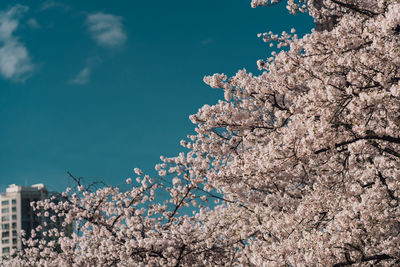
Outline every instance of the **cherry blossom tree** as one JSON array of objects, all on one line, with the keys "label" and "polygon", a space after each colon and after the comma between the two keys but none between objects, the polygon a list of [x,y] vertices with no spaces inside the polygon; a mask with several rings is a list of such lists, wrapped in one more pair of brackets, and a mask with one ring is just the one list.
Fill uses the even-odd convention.
[{"label": "cherry blossom tree", "polygon": [[[156,166],[158,177],[149,177],[136,168],[137,179],[125,181],[133,186],[126,192],[113,187],[105,187],[92,191],[78,183],[78,190],[67,189],[58,203],[49,200],[36,203],[35,208],[53,211],[52,221],[63,216],[65,225],[74,224],[74,232],[68,236],[61,230],[43,227],[37,231],[48,238],[26,240],[24,249],[13,254],[3,265],[10,266],[268,266],[400,266],[400,0],[252,0],[251,6],[267,6],[286,1],[290,13],[306,12],[314,18],[318,29],[300,38],[293,31],[279,35],[269,32],[258,35],[265,41],[278,47],[271,57],[257,62],[261,74],[254,75],[242,69],[232,78],[220,73],[205,77],[204,81],[214,88],[222,88],[226,97],[213,106],[206,105],[190,118],[196,126],[196,133],[180,143],[190,151],[171,158],[161,157],[162,163]],[[167,201],[158,201],[157,195],[162,189],[171,195]]]}]

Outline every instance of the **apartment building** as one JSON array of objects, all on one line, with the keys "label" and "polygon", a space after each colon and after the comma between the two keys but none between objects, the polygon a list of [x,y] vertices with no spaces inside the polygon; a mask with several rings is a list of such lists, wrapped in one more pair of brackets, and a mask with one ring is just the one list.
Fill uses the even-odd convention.
[{"label": "apartment building", "polygon": [[41,223],[41,219],[35,215],[30,205],[30,202],[44,199],[48,197],[48,192],[44,184],[36,184],[28,187],[12,184],[7,188],[5,193],[1,193],[0,196],[1,241],[0,248],[0,256],[8,255],[12,249],[22,249],[22,244],[20,236],[23,229],[28,237],[32,229],[36,228]]}]

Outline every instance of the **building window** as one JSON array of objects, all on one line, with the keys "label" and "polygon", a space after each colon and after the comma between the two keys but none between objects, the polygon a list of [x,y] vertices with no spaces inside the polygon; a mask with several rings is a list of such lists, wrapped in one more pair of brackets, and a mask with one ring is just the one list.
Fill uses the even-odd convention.
[{"label": "building window", "polygon": [[7,223],[3,224],[2,225],[2,229],[4,230],[5,229],[9,229],[10,227],[11,226]]},{"label": "building window", "polygon": [[12,204],[15,205],[16,203],[16,199],[12,199]]},{"label": "building window", "polygon": [[13,237],[12,242],[14,245],[17,244],[17,240],[18,239],[14,238]]},{"label": "building window", "polygon": [[2,249],[2,253],[5,254],[10,252],[10,248],[9,247],[5,247]]},{"label": "building window", "polygon": [[10,242],[10,240],[8,239],[2,239],[2,244],[9,244]]},{"label": "building window", "polygon": [[16,228],[17,227],[17,223],[13,222],[12,224],[12,228]]},{"label": "building window", "polygon": [[17,218],[17,216],[16,215],[12,215],[12,220],[16,220]]},{"label": "building window", "polygon": [[9,217],[10,219],[9,215],[5,215],[1,217],[1,219],[3,222],[8,221],[9,221]]},{"label": "building window", "polygon": [[9,213],[9,208],[8,207],[6,208],[2,208],[1,211],[3,213]]},{"label": "building window", "polygon": [[0,203],[3,205],[9,205],[9,200],[5,200]]},{"label": "building window", "polygon": [[17,212],[16,207],[12,207],[12,212],[16,212],[16,210]]},{"label": "building window", "polygon": [[13,230],[12,233],[13,236],[17,236],[17,231],[15,230]]},{"label": "building window", "polygon": [[10,232],[8,231],[4,231],[6,232],[2,232],[2,238],[9,237],[10,236]]}]

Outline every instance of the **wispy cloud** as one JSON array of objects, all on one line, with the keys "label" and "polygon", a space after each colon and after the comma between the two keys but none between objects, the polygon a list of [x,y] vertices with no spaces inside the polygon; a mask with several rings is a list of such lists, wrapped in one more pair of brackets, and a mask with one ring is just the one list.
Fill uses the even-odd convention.
[{"label": "wispy cloud", "polygon": [[83,85],[89,82],[90,78],[91,70],[89,67],[86,67],[83,69],[71,80],[69,81],[73,84],[80,85]]},{"label": "wispy cloud", "polygon": [[66,11],[70,10],[70,6],[67,5],[61,2],[56,1],[52,0],[47,0],[42,3],[39,8],[39,11],[44,11],[55,8],[59,8],[65,11]]},{"label": "wispy cloud", "polygon": [[209,39],[204,39],[201,41],[201,45],[204,46],[206,46],[212,43],[213,43],[213,39],[207,38]]},{"label": "wispy cloud", "polygon": [[122,17],[117,16],[109,14],[105,14],[100,12],[96,13],[87,15],[86,23],[91,34],[93,39],[100,45],[106,47],[113,47],[122,45],[126,39],[126,35],[123,29]]},{"label": "wispy cloud", "polygon": [[35,18],[30,18],[27,22],[28,26],[32,29],[37,29],[41,28],[41,26],[37,21]]},{"label": "wispy cloud", "polygon": [[34,64],[32,63],[27,49],[25,46],[14,34],[19,25],[19,21],[23,13],[27,12],[29,8],[27,6],[19,5],[15,5],[15,6],[5,11],[0,11],[0,73],[4,78],[16,81],[25,81],[31,75],[35,68]]}]

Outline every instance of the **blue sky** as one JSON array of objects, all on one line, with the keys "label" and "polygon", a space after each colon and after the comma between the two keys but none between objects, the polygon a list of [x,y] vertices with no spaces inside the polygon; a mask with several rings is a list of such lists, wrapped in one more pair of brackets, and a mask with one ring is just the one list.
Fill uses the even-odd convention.
[{"label": "blue sky", "polygon": [[154,1],[91,0],[39,1],[4,1],[0,2],[0,190],[4,191],[7,185],[13,183],[24,185],[43,182],[52,190],[60,191],[72,184],[65,172],[84,177],[89,181],[102,181],[110,185],[121,185],[127,177],[134,176],[133,168],[138,167],[151,175],[160,155],[173,156],[182,150],[178,142],[193,132],[194,126],[187,118],[205,104],[212,104],[223,98],[222,93],[203,84],[203,76],[218,72],[233,75],[237,70],[245,68],[257,75],[256,60],[268,58],[272,50],[257,37],[257,33],[272,31],[278,33],[295,28],[300,36],[311,31],[313,26],[312,19],[305,15],[289,15],[283,3],[271,8],[250,8],[250,0]]}]

